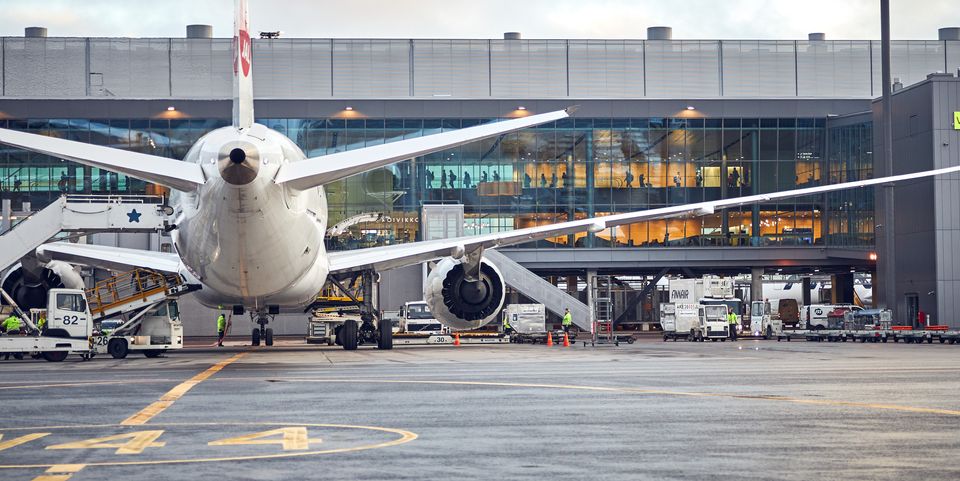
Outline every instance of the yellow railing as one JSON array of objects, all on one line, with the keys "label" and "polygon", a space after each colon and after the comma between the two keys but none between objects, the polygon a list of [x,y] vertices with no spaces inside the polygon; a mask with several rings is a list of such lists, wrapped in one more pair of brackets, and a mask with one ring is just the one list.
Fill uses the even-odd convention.
[{"label": "yellow railing", "polygon": [[175,287],[181,283],[179,276],[167,276],[153,271],[138,269],[117,275],[111,278],[100,281],[92,288],[86,290],[86,297],[92,314],[97,315],[117,306],[138,300],[142,300],[159,293],[168,292],[171,287]]}]

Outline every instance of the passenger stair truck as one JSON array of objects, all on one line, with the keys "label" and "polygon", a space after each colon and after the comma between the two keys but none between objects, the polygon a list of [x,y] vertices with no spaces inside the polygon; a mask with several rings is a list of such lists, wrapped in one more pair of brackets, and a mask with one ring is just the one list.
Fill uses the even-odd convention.
[{"label": "passenger stair truck", "polygon": [[[671,279],[668,286],[669,292],[669,303],[661,305],[661,322],[664,332],[664,340],[673,339],[687,339],[693,341],[724,339],[729,335],[729,328],[725,316],[727,307],[734,308],[734,312],[738,312],[742,301],[733,297],[732,280],[715,277],[707,277],[702,279]],[[717,315],[722,309],[724,316],[719,319]],[[709,309],[702,309],[706,306],[714,306]]]},{"label": "passenger stair truck", "polygon": [[136,269],[101,281],[85,292],[91,312],[99,326],[107,319],[118,319],[123,322],[108,333],[98,332],[92,341],[98,353],[109,353],[115,360],[124,358],[131,352],[141,352],[147,357],[156,357],[166,351],[183,348],[183,328],[179,318],[179,312],[176,298],[196,288],[185,283],[179,275],[167,275],[143,269]]}]

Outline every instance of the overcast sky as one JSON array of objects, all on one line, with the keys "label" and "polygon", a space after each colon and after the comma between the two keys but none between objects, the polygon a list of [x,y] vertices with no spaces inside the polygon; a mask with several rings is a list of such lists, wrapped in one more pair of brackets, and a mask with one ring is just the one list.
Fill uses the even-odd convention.
[{"label": "overcast sky", "polygon": [[[250,0],[252,32],[280,30],[287,37],[483,38],[501,38],[504,31],[520,31],[525,38],[645,38],[647,26],[664,25],[673,27],[675,39],[805,39],[808,32],[825,32],[828,39],[856,39],[879,38],[879,0],[605,0],[599,1],[577,0]],[[187,23],[212,24],[215,37],[231,37],[233,0],[0,0],[0,36],[22,36],[24,26],[48,26],[50,36],[183,37]],[[939,26],[960,26],[960,0],[891,0],[893,39],[936,39]]]}]

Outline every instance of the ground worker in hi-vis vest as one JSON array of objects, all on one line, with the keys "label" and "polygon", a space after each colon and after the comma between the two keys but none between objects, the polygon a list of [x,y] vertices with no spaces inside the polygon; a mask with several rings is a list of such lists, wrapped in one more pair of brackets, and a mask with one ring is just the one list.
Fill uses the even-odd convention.
[{"label": "ground worker in hi-vis vest", "polygon": [[[226,326],[226,320],[222,311],[217,318],[217,326],[218,338],[217,345],[222,348],[223,342],[223,338],[225,334]],[[221,308],[222,310],[222,306],[218,306]]]},{"label": "ground worker in hi-vis vest", "polygon": [[729,326],[729,336],[732,341],[737,341],[737,317],[732,308],[728,308],[727,318]]},{"label": "ground worker in hi-vis vest", "polygon": [[565,332],[569,332],[570,327],[572,324],[572,316],[568,308],[565,308],[565,313],[562,320],[562,327]]}]

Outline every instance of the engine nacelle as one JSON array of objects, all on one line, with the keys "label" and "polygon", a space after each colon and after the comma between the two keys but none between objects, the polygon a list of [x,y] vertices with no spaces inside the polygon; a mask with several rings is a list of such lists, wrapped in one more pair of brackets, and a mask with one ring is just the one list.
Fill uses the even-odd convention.
[{"label": "engine nacelle", "polygon": [[51,261],[44,264],[39,264],[33,269],[29,269],[21,264],[14,265],[2,280],[2,287],[22,309],[27,310],[34,308],[47,308],[47,293],[54,288],[63,288],[84,289],[84,282],[79,273],[68,263],[61,261]]},{"label": "engine nacelle", "polygon": [[448,257],[439,261],[428,277],[424,290],[424,297],[434,317],[453,330],[464,330],[475,329],[487,324],[496,318],[504,305],[506,288],[502,275],[493,264],[485,260],[481,260],[479,280],[468,282],[465,278],[465,270],[461,261]]}]

